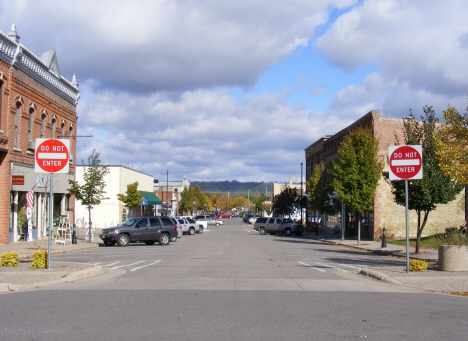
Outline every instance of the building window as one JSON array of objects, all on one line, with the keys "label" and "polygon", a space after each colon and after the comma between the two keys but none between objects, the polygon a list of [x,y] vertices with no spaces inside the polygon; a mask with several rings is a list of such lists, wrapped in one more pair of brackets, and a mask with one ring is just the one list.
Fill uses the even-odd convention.
[{"label": "building window", "polygon": [[16,105],[15,125],[14,136],[14,147],[19,148],[19,132],[21,108],[21,104],[18,102]]},{"label": "building window", "polygon": [[2,106],[3,90],[3,83],[4,82],[0,81],[0,129],[1,131],[2,117]]},{"label": "building window", "polygon": [[45,125],[45,121],[46,115],[44,114],[42,114],[41,119],[41,124],[40,137],[43,138],[44,138]]},{"label": "building window", "polygon": [[32,141],[32,135],[33,123],[33,119],[34,109],[32,108],[30,108],[29,113],[28,130],[28,141]]},{"label": "building window", "polygon": [[61,125],[60,134],[60,138],[63,138],[64,136],[64,131],[65,123],[62,123]]},{"label": "building window", "polygon": [[52,125],[51,134],[51,138],[54,138],[55,134],[56,120],[57,119],[52,119]]}]

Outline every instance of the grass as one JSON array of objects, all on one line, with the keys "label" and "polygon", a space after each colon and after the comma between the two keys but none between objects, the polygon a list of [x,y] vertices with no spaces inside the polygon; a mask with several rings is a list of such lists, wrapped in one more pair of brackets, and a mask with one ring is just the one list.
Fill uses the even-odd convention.
[{"label": "grass", "polygon": [[[428,237],[422,237],[420,240],[420,248],[429,249],[433,249],[437,250],[440,245],[467,245],[468,247],[468,242],[466,236],[456,232],[448,232],[448,233],[430,236]],[[402,245],[406,245],[406,240],[387,240],[388,244]],[[409,242],[412,247],[416,247],[416,239],[410,239]]]}]

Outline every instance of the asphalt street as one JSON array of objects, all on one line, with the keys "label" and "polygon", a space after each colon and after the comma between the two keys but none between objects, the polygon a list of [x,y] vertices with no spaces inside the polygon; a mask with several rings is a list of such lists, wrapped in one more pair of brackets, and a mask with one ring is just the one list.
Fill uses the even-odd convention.
[{"label": "asphalt street", "polygon": [[373,280],[358,274],[360,268],[404,265],[404,261],[343,248],[339,248],[302,237],[258,234],[238,218],[225,220],[225,225],[211,228],[203,234],[183,237],[167,246],[135,244],[125,247],[103,247],[53,257],[51,261],[88,263],[100,265],[106,274],[90,278],[26,291],[4,293],[0,295],[1,306],[4,313],[0,319],[0,340],[126,340],[130,339],[187,340],[328,340],[340,338],[350,339],[403,340],[465,340],[468,317],[468,302],[466,298],[420,291],[416,288],[403,287]]}]

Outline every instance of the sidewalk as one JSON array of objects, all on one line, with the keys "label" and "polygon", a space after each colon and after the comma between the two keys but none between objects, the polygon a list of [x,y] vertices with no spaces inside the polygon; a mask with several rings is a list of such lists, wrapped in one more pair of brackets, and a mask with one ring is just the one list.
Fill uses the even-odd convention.
[{"label": "sidewalk", "polygon": [[[414,254],[415,248],[409,247],[410,259],[423,259],[430,263],[426,272],[414,272],[406,273],[406,262],[398,267],[384,267],[361,269],[360,274],[382,281],[398,285],[403,285],[421,288],[426,291],[432,292],[455,293],[464,293],[468,297],[468,272],[459,272],[439,271],[437,266],[438,254],[438,250],[420,249],[420,254]],[[396,245],[387,243],[387,248],[381,248],[381,242],[377,241],[361,240],[359,246],[356,239],[347,237],[341,242],[341,236],[337,235],[321,233],[317,236],[315,232],[304,233],[304,237],[330,244],[385,256],[391,256],[406,259],[406,246]]]},{"label": "sidewalk", "polygon": [[[21,262],[19,267],[0,267],[0,292],[5,291],[12,291],[48,285],[63,282],[71,281],[96,275],[103,272],[100,267],[90,264],[86,264],[62,262],[51,261],[51,269],[31,269],[30,266],[33,252],[40,250],[48,250],[48,239],[29,242],[22,241],[8,244],[0,244],[0,254],[10,251],[16,251]],[[76,251],[80,251],[99,247],[98,243],[100,240],[96,235],[93,243],[86,242],[82,239],[78,239],[76,244],[72,244],[67,240],[65,245],[57,243],[52,239],[51,251],[51,255],[62,254]]]}]

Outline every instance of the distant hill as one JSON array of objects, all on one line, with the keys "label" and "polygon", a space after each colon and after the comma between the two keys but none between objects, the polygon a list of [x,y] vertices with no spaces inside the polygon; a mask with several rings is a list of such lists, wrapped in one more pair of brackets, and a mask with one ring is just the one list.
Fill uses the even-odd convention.
[{"label": "distant hill", "polygon": [[190,186],[194,188],[197,184],[200,187],[201,191],[214,193],[221,192],[228,192],[232,195],[243,195],[248,193],[256,195],[267,192],[271,195],[273,188],[273,182],[266,183],[262,182],[241,182],[233,180],[234,181],[212,181],[208,182],[200,181],[190,181]]}]

